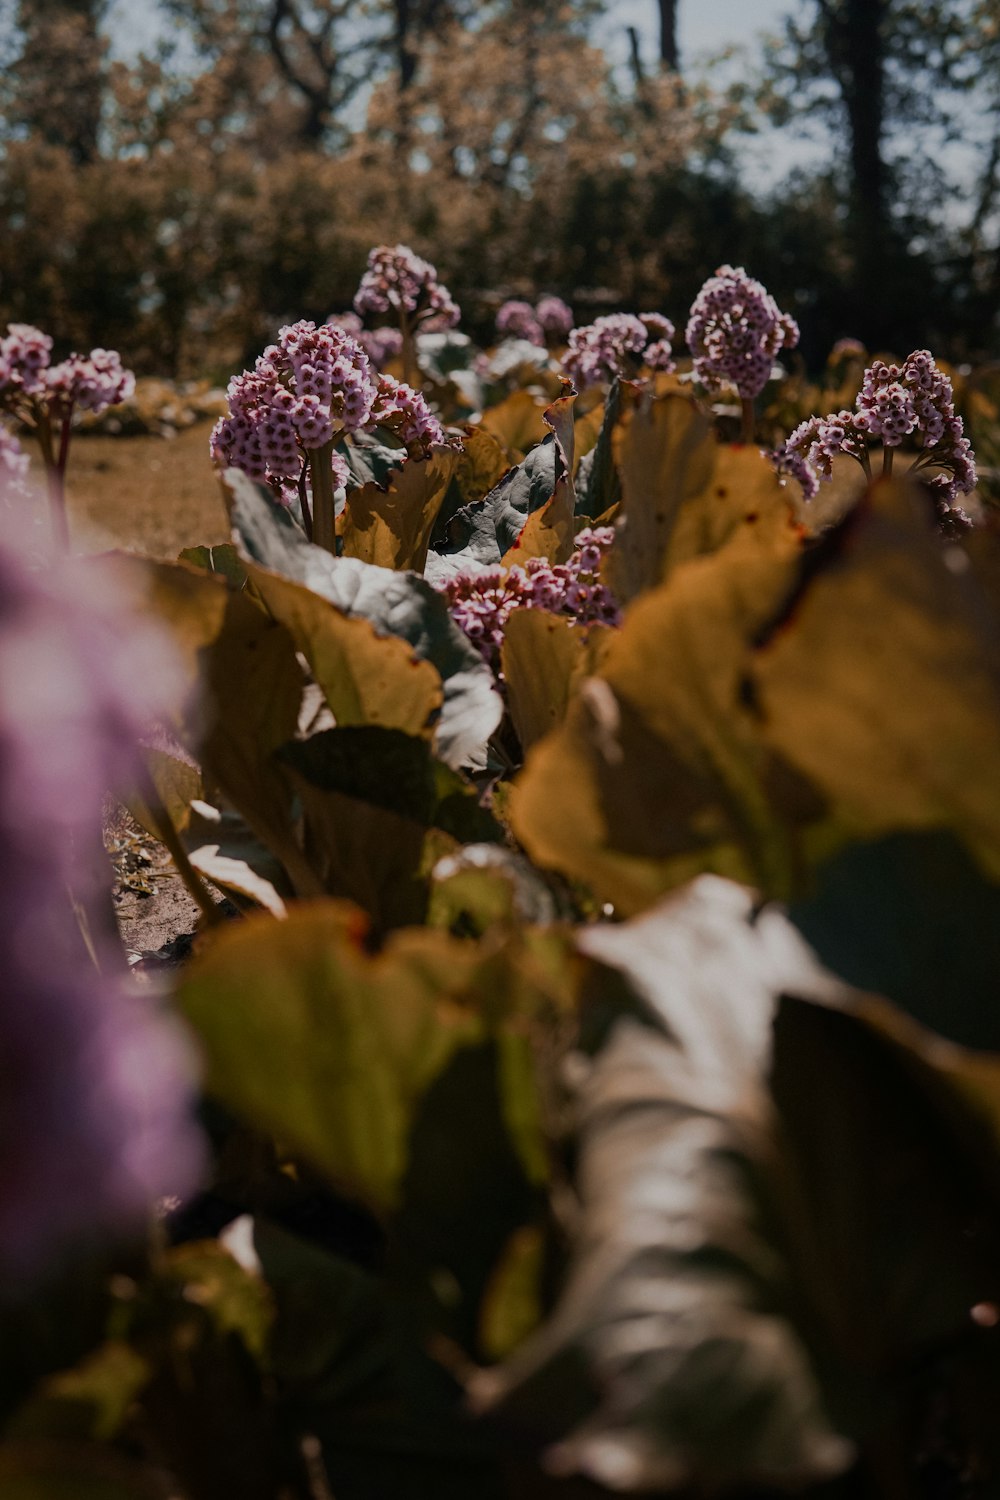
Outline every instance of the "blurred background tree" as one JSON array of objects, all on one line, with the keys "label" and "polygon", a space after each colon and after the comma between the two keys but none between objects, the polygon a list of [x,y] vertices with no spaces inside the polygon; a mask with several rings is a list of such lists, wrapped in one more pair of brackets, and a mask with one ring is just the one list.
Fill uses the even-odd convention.
[{"label": "blurred background tree", "polygon": [[[156,40],[147,56],[128,51],[109,0],[0,0],[0,50],[8,62],[0,89],[0,318],[45,323],[71,345],[117,344],[139,368],[170,374],[223,373],[262,345],[288,317],[321,317],[348,306],[371,243],[406,240],[435,262],[463,305],[469,331],[487,339],[497,302],[509,294],[559,291],[585,319],[614,308],[664,310],[680,323],[699,284],[722,260],[747,264],[803,322],[805,357],[818,363],[834,338],[850,333],[902,351],[926,341],[951,356],[989,354],[1000,298],[999,0],[790,0],[786,29],[759,57],[694,71],[680,52],[680,0],[650,0],[627,45],[609,57],[608,38],[626,39],[615,5],[582,0],[147,0]],[[811,130],[822,144],[775,188],[748,171],[744,143],[757,138],[776,157]]]}]

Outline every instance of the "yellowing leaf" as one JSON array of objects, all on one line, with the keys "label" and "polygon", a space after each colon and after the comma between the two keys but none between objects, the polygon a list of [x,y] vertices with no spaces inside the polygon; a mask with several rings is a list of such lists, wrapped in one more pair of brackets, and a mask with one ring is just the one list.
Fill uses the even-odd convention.
[{"label": "yellowing leaf", "polygon": [[339,725],[378,724],[416,735],[427,735],[444,698],[440,676],[430,662],[418,659],[412,647],[401,638],[378,635],[367,619],[349,617],[314,591],[255,564],[248,564],[248,574],[271,614],[284,625],[307,660]]},{"label": "yellowing leaf", "polygon": [[497,439],[513,462],[519,462],[531,447],[543,440],[548,430],[543,417],[544,406],[526,391],[520,390],[513,393],[495,407],[489,408],[483,413],[480,426]]},{"label": "yellowing leaf", "polygon": [[1000,875],[1000,675],[996,614],[978,585],[964,552],[945,548],[931,526],[925,496],[901,483],[881,483],[839,536],[827,565],[808,581],[786,620],[755,656],[753,675],[763,737],[836,803],[854,836],[869,837],[892,830],[945,827],[957,833],[992,878]]},{"label": "yellowing leaf", "polygon": [[527,749],[562,722],[573,690],[584,677],[596,669],[611,635],[610,628],[596,625],[584,630],[569,620],[538,610],[520,610],[512,615],[506,627],[501,656],[501,663],[507,688],[508,708],[523,749]]},{"label": "yellowing leaf", "polygon": [[401,467],[391,470],[387,489],[373,482],[349,493],[344,513],[338,521],[338,533],[342,538],[344,555],[383,567],[423,572],[431,532],[449,484],[458,464],[458,454],[451,449],[438,449],[425,459],[409,459]]},{"label": "yellowing leaf", "polygon": [[462,438],[462,449],[455,476],[463,504],[468,505],[483,499],[509,469],[510,462],[496,437],[490,431],[478,427],[468,431]]}]

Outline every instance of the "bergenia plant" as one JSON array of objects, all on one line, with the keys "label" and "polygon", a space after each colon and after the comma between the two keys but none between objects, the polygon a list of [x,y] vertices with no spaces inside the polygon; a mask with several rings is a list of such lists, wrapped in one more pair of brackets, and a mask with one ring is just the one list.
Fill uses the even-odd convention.
[{"label": "bergenia plant", "polygon": [[402,350],[402,335],[398,328],[384,326],[369,330],[365,329],[361,318],[354,312],[348,311],[343,313],[332,315],[327,319],[327,323],[347,333],[358,342],[365,351],[374,367],[381,372],[391,359],[399,358]]},{"label": "bergenia plant", "polygon": [[0,954],[5,998],[0,1011],[0,1050],[4,1075],[0,1138],[0,1266],[8,1277],[32,1275],[72,1238],[144,1229],[159,1197],[193,1189],[201,1166],[201,1143],[193,1121],[193,1072],[187,1046],[173,1023],[156,1011],[150,993],[132,988],[111,918],[102,923],[101,803],[108,789],[133,785],[139,768],[139,735],[181,684],[159,638],[146,628],[123,630],[103,591],[62,568],[31,573],[12,549],[0,546]]},{"label": "bergenia plant", "polygon": [[496,331],[499,338],[521,339],[540,347],[545,343],[544,331],[530,302],[516,299],[511,299],[501,304],[496,317]]},{"label": "bergenia plant", "polygon": [[354,311],[363,318],[389,315],[394,320],[400,335],[400,353],[405,381],[412,385],[417,375],[415,340],[418,332],[442,331],[457,325],[460,320],[460,311],[446,287],[439,282],[436,269],[404,245],[378,246],[370,250],[367,267],[354,299]]},{"label": "bergenia plant", "polygon": [[574,316],[571,308],[559,296],[548,295],[541,297],[534,307],[527,301],[512,299],[503,303],[496,314],[496,330],[499,337],[509,339],[520,339],[542,348],[564,344],[573,327]]},{"label": "bergenia plant", "polygon": [[644,366],[657,371],[673,371],[672,342],[675,327],[665,316],[653,313],[637,316],[619,313],[598,318],[593,324],[576,328],[569,335],[567,352],[562,361],[564,371],[578,391],[619,378],[636,378]]},{"label": "bergenia plant", "polygon": [[45,469],[54,539],[60,550],[67,550],[69,541],[65,499],[65,480],[74,414],[78,411],[97,413],[130,397],[136,386],[132,372],[124,368],[117,352],[95,347],[88,356],[73,354],[59,364],[51,364],[52,338],[29,324],[9,324],[6,336],[0,340],[0,407],[33,432],[39,444]]},{"label": "bergenia plant", "polygon": [[744,269],[724,265],[703,285],[692,306],[685,335],[697,379],[712,395],[734,386],[742,406],[742,440],[752,441],[754,433],[754,401],[770,378],[780,350],[797,346],[800,328],[792,317],[782,312],[761,283],[748,275]]},{"label": "bergenia plant", "polygon": [[969,519],[955,501],[975,488],[977,476],[971,445],[965,435],[962,420],[955,412],[951,380],[936,365],[929,350],[912,352],[901,366],[877,360],[866,370],[854,409],[810,418],[800,424],[774,456],[779,469],[798,478],[807,499],[815,497],[821,480],[832,477],[832,458],[842,453],[855,459],[870,479],[872,472],[870,443],[881,444],[881,473],[892,474],[896,449],[904,445],[918,450],[908,472],[919,472],[937,500],[943,520],[963,527]]},{"label": "bergenia plant", "polygon": [[576,549],[566,563],[553,565],[543,558],[534,558],[505,570],[495,567],[460,575],[448,581],[444,589],[453,618],[499,676],[500,653],[507,623],[514,610],[539,609],[569,618],[580,627],[593,624],[618,625],[622,617],[617,600],[600,577],[602,559],[615,538],[612,527],[582,529],[576,536]]},{"label": "bergenia plant", "polygon": [[12,499],[21,499],[25,493],[29,464],[28,456],[23,450],[17,437],[0,423],[0,493],[8,503]]},{"label": "bergenia plant", "polygon": [[420,393],[388,376],[378,374],[359,342],[337,326],[301,321],[280,330],[278,343],[267,348],[251,370],[231,379],[227,392],[230,413],[216,424],[211,437],[211,453],[217,464],[239,468],[257,481],[268,484],[285,504],[298,502],[306,535],[329,551],[335,551],[335,490],[349,479],[348,467],[334,445],[346,434],[377,427],[388,428],[409,449],[425,453],[431,444],[444,442],[445,434]]}]

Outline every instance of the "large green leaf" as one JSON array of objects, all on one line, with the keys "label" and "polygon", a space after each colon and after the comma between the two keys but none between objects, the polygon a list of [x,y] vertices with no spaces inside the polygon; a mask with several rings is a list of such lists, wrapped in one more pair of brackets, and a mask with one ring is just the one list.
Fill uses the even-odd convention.
[{"label": "large green leaf", "polygon": [[337,558],[307,542],[281,508],[237,471],[227,471],[233,524],[241,545],[252,562],[321,596],[347,617],[367,620],[379,636],[395,636],[408,643],[417,656],[435,668],[443,683],[443,701],[435,732],[436,753],[449,765],[458,766],[480,753],[499,722],[503,708],[489,669],[474,646],[452,620],[445,599],[429,582],[412,574],[395,572],[350,558]]},{"label": "large green leaf", "polygon": [[[326,1171],[337,1183],[384,1213],[396,1206],[411,1159],[410,1135],[420,1101],[460,1049],[480,1046],[507,1026],[555,1005],[567,982],[513,938],[474,943],[426,928],[393,933],[377,953],[368,952],[369,925],[358,908],[330,901],[296,907],[282,923],[256,917],[220,934],[187,968],[179,988],[179,1004],[201,1039],[206,1055],[208,1089],[238,1116],[271,1133]],[[515,1096],[527,1083],[510,1077],[509,1117],[524,1122],[524,1107]],[[523,1124],[511,1136],[524,1142]]]},{"label": "large green leaf", "polygon": [[[801,1484],[831,1475],[849,1464],[856,1449],[884,1484],[888,1435],[932,1358],[949,1370],[968,1353],[972,1308],[997,1301],[1000,1216],[996,1135],[970,1150],[983,1100],[958,1081],[960,1069],[931,1034],[892,1029],[892,1007],[849,990],[819,967],[780,913],[756,914],[748,892],[705,878],[634,922],[588,929],[579,944],[596,963],[591,992],[630,990],[636,1014],[611,1021],[575,1065],[578,1217],[572,1275],[555,1312],[506,1367],[477,1378],[476,1399],[547,1447],[548,1466],[623,1490]],[[977,1084],[1000,1098],[1000,1060],[981,1058]],[[987,1359],[994,1388],[998,1373],[996,1353]]]}]

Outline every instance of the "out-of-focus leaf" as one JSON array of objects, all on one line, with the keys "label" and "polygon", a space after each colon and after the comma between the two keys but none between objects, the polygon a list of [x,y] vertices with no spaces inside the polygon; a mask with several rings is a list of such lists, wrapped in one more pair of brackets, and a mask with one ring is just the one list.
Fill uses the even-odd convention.
[{"label": "out-of-focus leaf", "polygon": [[0,1445],[0,1491],[6,1500],[168,1500],[161,1472],[130,1461],[105,1446],[81,1444],[39,1445],[28,1442]]},{"label": "out-of-focus leaf", "polygon": [[114,1340],[106,1343],[75,1368],[59,1373],[47,1379],[4,1428],[4,1442],[108,1441],[120,1430],[134,1400],[150,1377],[149,1364],[123,1340]]},{"label": "out-of-focus leaf", "polygon": [[[225,933],[189,965],[180,988],[180,1008],[194,1026],[206,1051],[208,1089],[239,1115],[272,1132],[326,1170],[346,1188],[384,1212],[394,1203],[407,1160],[409,1127],[415,1103],[456,1049],[482,1036],[480,1018],[451,999],[477,964],[476,952],[438,934],[412,933],[403,947],[393,941],[375,957],[365,952],[366,920],[355,907],[329,902],[294,909],[284,924],[250,920]],[[415,960],[422,949],[432,958],[426,966]],[[441,970],[451,967],[451,981]]]},{"label": "out-of-focus leaf", "polygon": [[[320,1167],[349,1192],[385,1213],[396,1205],[411,1157],[410,1132],[420,1099],[460,1049],[481,1046],[510,1026],[514,1032],[559,1015],[573,1002],[575,976],[563,940],[537,944],[513,934],[473,942],[423,927],[393,932],[376,953],[368,952],[369,924],[361,911],[343,902],[325,901],[295,906],[284,923],[257,916],[218,933],[185,969],[179,988],[179,1007],[197,1031],[205,1052],[208,1090],[238,1116],[269,1132]],[[523,1097],[510,1107],[525,1152]]]},{"label": "out-of-focus leaf", "polygon": [[582,461],[577,477],[577,515],[595,522],[621,499],[621,485],[613,453],[612,435],[621,414],[621,383],[617,378],[612,385],[603,411],[595,444],[586,456],[586,465]]},{"label": "out-of-focus leaf", "polygon": [[201,546],[184,549],[179,554],[178,561],[222,577],[232,586],[238,588],[242,587],[247,579],[245,569],[234,546],[229,543],[212,546]]},{"label": "out-of-focus leaf", "polygon": [[658,895],[706,868],[759,884],[768,893],[786,895],[794,880],[787,825],[819,818],[823,806],[793,785],[774,786],[774,767],[742,695],[750,642],[781,605],[796,575],[798,543],[765,544],[747,527],[721,552],[678,568],[667,582],[635,602],[605,646],[598,675],[587,679],[570,702],[563,725],[533,748],[512,794],[511,815],[514,832],[537,864],[555,868],[590,885],[597,895],[627,913],[639,910]]},{"label": "out-of-focus leaf", "polygon": [[626,602],[663,580],[666,554],[684,501],[703,494],[711,478],[716,456],[716,445],[707,420],[689,400],[672,395],[656,400],[640,400],[624,433],[620,459],[623,513],[618,523],[614,550],[608,560],[609,580],[618,598]]},{"label": "out-of-focus leaf", "polygon": [[[170,1341],[178,1337],[176,1324],[197,1313],[214,1334],[223,1338],[235,1334],[250,1355],[260,1362],[265,1356],[273,1313],[269,1292],[262,1279],[245,1268],[219,1242],[206,1240],[171,1247],[157,1264],[152,1280],[142,1284],[136,1301],[123,1303],[117,1319],[141,1353],[163,1339]],[[181,1346],[190,1341],[187,1333],[180,1333]]]},{"label": "out-of-focus leaf", "polygon": [[279,752],[282,760],[321,791],[338,792],[399,814],[427,827],[438,827],[466,844],[500,837],[500,831],[489,813],[480,806],[475,790],[455,772],[433,757],[426,742],[390,729],[373,726],[325,730],[304,741],[293,741]]},{"label": "out-of-focus leaf", "polygon": [[[295,841],[291,817],[291,792],[286,778],[274,761],[274,751],[295,734],[304,682],[292,637],[244,592],[232,592],[223,580],[181,564],[152,563],[135,557],[110,559],[115,570],[124,569],[138,598],[143,598],[148,612],[168,629],[187,669],[192,688],[184,715],[175,728],[185,748],[199,762],[206,787],[219,788],[257,836],[283,864],[296,889],[305,895],[321,889]],[[98,559],[97,568],[108,565],[107,559]]]},{"label": "out-of-focus leaf", "polygon": [[[499,837],[499,828],[479,804],[475,791],[454,772],[432,758],[426,743],[387,729],[331,729],[284,747],[280,757],[293,771],[305,823],[305,845],[328,893],[354,901],[366,910],[381,930],[422,921],[427,911],[429,870],[453,838],[464,842]],[[431,828],[449,836],[428,838]]]},{"label": "out-of-focus leaf", "polygon": [[995,1001],[1000,970],[1000,887],[986,880],[963,845],[949,832],[896,833],[875,841],[848,845],[817,870],[811,889],[792,905],[789,915],[824,964],[858,989],[881,994],[924,1026],[963,1046],[1000,1052],[1000,1008]]},{"label": "out-of-focus leaf", "polygon": [[764,1192],[772,1124],[763,1084],[774,1005],[771,957],[749,926],[750,902],[738,889],[707,880],[635,923],[589,930],[580,943],[591,957],[624,972],[648,1009],[649,1024],[620,1019],[594,1061],[577,1063],[580,1221],[575,1268],[556,1312],[503,1368],[479,1376],[472,1389],[477,1400],[548,1448],[547,1465],[563,1475],[578,1473],[619,1490],[659,1490],[693,1484],[798,1482],[829,1476],[845,1466],[851,1452],[832,1427],[806,1345],[790,1320],[791,1280],[785,1257],[769,1237]]},{"label": "out-of-focus leaf", "polygon": [[480,426],[501,443],[513,462],[519,462],[529,450],[545,438],[547,430],[543,417],[544,405],[539,403],[528,391],[515,391],[501,403],[484,411]]},{"label": "out-of-focus leaf", "polygon": [[[635,1016],[618,1019],[576,1063],[579,1215],[574,1268],[556,1312],[503,1369],[477,1377],[474,1395],[547,1448],[548,1466],[623,1490],[801,1484],[834,1474],[870,1445],[878,1453],[929,1357],[958,1360],[968,1346],[972,1307],[998,1300],[1000,1223],[996,1139],[972,1150],[975,1099],[954,1058],[942,1068],[941,1043],[881,1002],[849,990],[817,963],[780,912],[755,913],[751,895],[722,881],[703,879],[635,922],[586,929],[579,944],[596,965],[590,984],[597,998],[613,976],[634,994]],[[970,1059],[981,1087],[989,1067],[997,1097],[997,1058]]]},{"label": "out-of-focus leaf", "polygon": [[428,920],[429,925],[442,927],[459,936],[482,936],[494,926],[510,927],[529,923],[546,924],[554,922],[560,914],[551,890],[523,856],[498,844],[467,844],[453,854],[442,856],[432,871],[433,882]]},{"label": "out-of-focus leaf", "polygon": [[338,521],[338,534],[342,539],[344,555],[386,568],[423,572],[432,528],[458,462],[458,456],[452,449],[438,449],[425,459],[411,459],[390,474],[384,487],[373,482],[351,491],[345,509]]},{"label": "out-of-focus leaf", "polygon": [[610,637],[609,628],[597,625],[582,629],[571,621],[540,610],[514,611],[507,623],[501,654],[501,662],[507,689],[508,708],[522,747],[526,751],[546,734],[563,722],[571,694],[583,679],[599,669]]},{"label": "out-of-focus leaf", "polygon": [[971,570],[955,571],[950,552],[932,528],[925,495],[901,482],[883,482],[826,543],[825,566],[811,568],[789,611],[757,652],[751,673],[763,738],[835,802],[853,836],[867,838],[905,829],[949,828],[963,840],[991,879],[1000,878],[1000,634],[996,615]]},{"label": "out-of-focus leaf", "polygon": [[219,844],[201,845],[191,851],[189,856],[192,867],[226,893],[241,897],[279,918],[286,914],[285,904],[272,883],[253,870],[247,862],[221,853]]},{"label": "out-of-focus leaf", "polygon": [[527,1225],[515,1231],[505,1248],[488,1287],[481,1314],[480,1343],[485,1357],[491,1362],[508,1358],[539,1324],[543,1313],[541,1286],[545,1241],[537,1226]]},{"label": "out-of-focus leaf", "polygon": [[[142,746],[142,759],[159,800],[178,832],[185,831],[191,816],[191,802],[205,797],[200,769],[179,745],[172,751],[147,743]],[[158,831],[156,822],[139,791],[129,794],[128,803],[130,810],[143,827],[157,837]]]},{"label": "out-of-focus leaf", "polygon": [[[225,475],[232,498],[232,518],[243,547],[254,563],[317,594],[346,616],[368,621],[379,637],[395,636],[408,643],[417,656],[434,667],[443,684],[443,702],[435,729],[435,750],[446,763],[456,767],[479,754],[501,718],[502,705],[489,669],[474,646],[452,620],[444,597],[425,580],[408,573],[397,573],[348,558],[336,558],[305,541],[276,505],[236,470]],[[254,581],[262,591],[267,581],[257,572]],[[395,720],[388,725],[417,733]]]},{"label": "out-of-focus leaf", "polygon": [[721,445],[714,448],[712,472],[701,492],[684,497],[677,512],[662,562],[663,576],[667,576],[674,567],[693,558],[718,551],[743,527],[751,527],[760,534],[763,545],[772,540],[777,547],[800,530],[796,508],[766,455],[753,445]]}]

